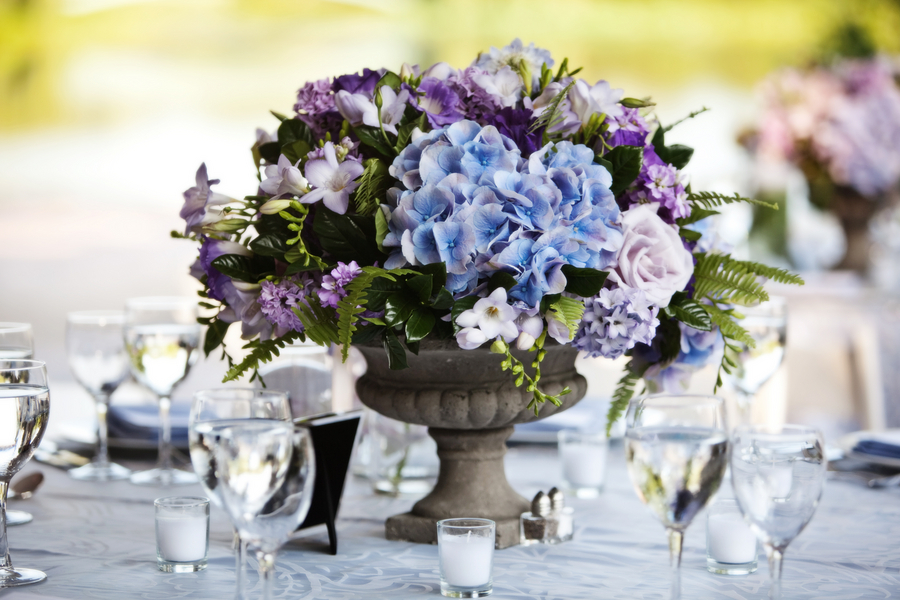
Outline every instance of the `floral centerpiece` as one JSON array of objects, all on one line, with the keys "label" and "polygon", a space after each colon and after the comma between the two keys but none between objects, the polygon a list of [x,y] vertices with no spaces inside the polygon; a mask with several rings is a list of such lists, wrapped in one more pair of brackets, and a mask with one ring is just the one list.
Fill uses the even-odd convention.
[{"label": "floral centerpiece", "polygon": [[[517,386],[527,388],[535,413],[544,402],[559,403],[567,388],[553,395],[542,390],[540,366],[550,344],[570,344],[594,357],[631,357],[610,410],[610,423],[621,413],[642,377],[660,382],[707,359],[716,342],[738,340],[752,347],[753,339],[735,322],[735,306],[767,300],[762,278],[800,284],[796,275],[705,249],[697,224],[723,204],[754,200],[692,190],[684,171],[693,149],[664,141],[669,129],[652,116],[652,101],[628,97],[605,81],[588,83],[565,60],[557,67],[548,51],[518,41],[480,55],[463,70],[441,62],[424,69],[404,64],[397,72],[377,69],[307,83],[299,90],[293,116],[272,113],[279,122],[275,133],[259,130],[252,152],[260,183],[256,192],[239,200],[211,190],[218,183],[201,164],[194,185],[184,193],[184,236],[201,244],[192,272],[204,285],[202,305],[216,313],[207,318],[206,354],[220,346],[228,328],[239,322],[248,353],[238,364],[229,359],[228,380],[251,372],[296,339],[338,345],[346,358],[350,345],[381,343],[393,369],[404,369],[425,338],[454,339],[461,350],[490,345]],[[512,348],[533,353],[528,365],[513,355]]]},{"label": "floral centerpiece", "polygon": [[[900,179],[900,90],[898,65],[887,56],[876,54],[868,44],[858,41],[852,47],[843,49],[844,54],[813,62],[802,68],[785,68],[771,75],[760,86],[763,109],[756,132],[743,138],[764,172],[786,165],[799,168],[809,185],[809,198],[814,207],[835,212],[844,228],[848,244],[847,254],[839,267],[865,270],[868,251],[866,241],[868,220],[897,193]],[[851,28],[843,32],[846,37],[856,31]]]}]

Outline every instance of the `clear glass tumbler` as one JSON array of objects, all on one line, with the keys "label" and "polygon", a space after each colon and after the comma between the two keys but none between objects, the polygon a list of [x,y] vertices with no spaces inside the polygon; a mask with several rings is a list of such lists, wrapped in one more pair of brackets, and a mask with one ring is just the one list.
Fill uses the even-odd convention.
[{"label": "clear glass tumbler", "polygon": [[589,432],[574,430],[563,430],[558,433],[558,449],[563,471],[564,486],[567,492],[579,498],[593,498],[598,496],[604,487],[608,448],[608,439],[604,432]]},{"label": "clear glass tumbler", "polygon": [[209,530],[209,499],[202,497],[166,497],[155,500],[157,555],[157,563],[160,571],[180,573],[195,572],[205,569],[207,565]]},{"label": "clear glass tumbler", "polygon": [[457,598],[475,598],[489,596],[492,592],[492,566],[495,543],[496,525],[493,520],[481,519],[458,518],[442,520],[437,523],[437,530],[442,596]]},{"label": "clear glass tumbler", "polygon": [[707,516],[707,570],[712,573],[730,575],[744,575],[756,572],[758,565],[758,540],[745,520],[735,498],[718,498],[709,506]]}]

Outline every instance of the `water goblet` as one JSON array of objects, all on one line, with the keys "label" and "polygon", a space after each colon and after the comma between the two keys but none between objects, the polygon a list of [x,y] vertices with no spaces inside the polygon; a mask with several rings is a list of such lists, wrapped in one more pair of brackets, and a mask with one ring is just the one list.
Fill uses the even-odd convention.
[{"label": "water goblet", "polygon": [[686,396],[654,395],[630,401],[626,418],[626,456],[628,472],[639,497],[662,523],[667,530],[672,570],[671,599],[680,600],[680,566],[683,535],[695,516],[707,503],[720,486],[727,465],[728,443],[723,399],[712,396]]},{"label": "water goblet", "polygon": [[[245,419],[273,419],[289,422],[291,418],[291,408],[287,392],[246,388],[224,388],[211,390],[203,390],[194,394],[189,421],[189,440],[191,461],[202,486],[212,502],[220,508],[225,509],[220,492],[219,475],[215,457],[215,449],[221,428],[236,424]],[[242,597],[244,586],[244,572],[246,545],[235,529],[236,563],[236,585],[238,597]]]},{"label": "water goblet", "polygon": [[315,478],[314,456],[310,434],[306,429],[281,421],[256,419],[221,428],[216,453],[222,500],[239,534],[257,553],[264,600],[272,599],[275,560],[277,552],[306,517],[311,501]]},{"label": "water goblet", "polygon": [[[33,359],[33,335],[32,326],[28,323],[0,322],[0,359]],[[33,516],[28,512],[17,510],[7,510],[7,525],[11,526],[27,524],[33,520]]]},{"label": "water goblet", "polygon": [[156,468],[131,474],[131,482],[140,485],[171,485],[195,483],[197,478],[195,474],[173,469],[171,457],[171,428],[170,417],[171,395],[175,387],[185,378],[196,359],[201,336],[201,328],[197,321],[197,305],[193,299],[174,297],[149,297],[128,300],[126,304],[125,341],[130,360],[131,371],[136,380],[158,396],[159,404],[159,416],[160,422],[158,463]]},{"label": "water goblet", "polygon": [[0,360],[0,588],[12,587],[39,582],[47,578],[43,572],[32,569],[14,568],[10,560],[6,521],[6,504],[10,480],[28,461],[40,443],[47,425],[50,403],[48,382],[45,364],[39,361],[14,359],[10,360]]},{"label": "water goblet", "polygon": [[66,346],[70,367],[76,379],[93,398],[97,412],[98,432],[97,450],[92,461],[88,464],[68,472],[71,477],[78,480],[105,481],[129,478],[131,471],[120,465],[110,462],[108,456],[107,413],[111,395],[129,375],[129,362],[124,340],[125,314],[121,311],[80,311],[67,314]]},{"label": "water goblet", "polygon": [[762,386],[775,374],[783,361],[786,339],[787,307],[785,299],[780,297],[770,297],[770,300],[753,307],[737,307],[736,311],[742,315],[737,323],[746,330],[756,343],[754,349],[738,341],[731,342],[738,350],[725,349],[729,357],[737,365],[726,375],[726,379],[737,394],[737,405],[741,424],[749,424],[753,399]]},{"label": "water goblet", "polygon": [[770,597],[776,600],[781,597],[781,579],[783,555],[788,545],[805,527],[812,518],[822,494],[826,476],[827,462],[824,453],[824,440],[821,432],[809,427],[787,425],[780,427],[758,426],[744,426],[737,428],[732,437],[731,473],[735,496],[744,518],[765,548],[769,563],[771,585]]}]

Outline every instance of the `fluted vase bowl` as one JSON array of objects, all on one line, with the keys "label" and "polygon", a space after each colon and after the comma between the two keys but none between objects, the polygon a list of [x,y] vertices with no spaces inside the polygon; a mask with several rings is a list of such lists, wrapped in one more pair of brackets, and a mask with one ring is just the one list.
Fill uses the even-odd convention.
[{"label": "fluted vase bowl", "polygon": [[[466,517],[491,519],[497,523],[496,542],[498,549],[519,544],[519,515],[529,510],[530,503],[512,489],[505,476],[503,458],[506,452],[506,441],[514,431],[514,425],[542,419],[567,409],[583,398],[586,391],[586,379],[575,370],[576,350],[570,346],[551,344],[541,365],[539,389],[548,394],[557,394],[567,385],[573,392],[562,397],[560,407],[545,401],[537,415],[528,407],[533,393],[514,385],[514,375],[500,368],[504,356],[492,353],[487,347],[462,351],[454,340],[423,340],[418,355],[407,354],[409,369],[390,371],[384,349],[379,345],[358,345],[367,362],[367,373],[357,381],[357,393],[363,404],[385,416],[412,424],[426,425],[437,444],[440,467],[438,479],[432,492],[414,505],[410,512],[390,517],[386,523],[386,538],[424,543],[436,543],[436,522],[441,519]],[[514,355],[525,364],[528,373],[535,354],[514,351]]]}]

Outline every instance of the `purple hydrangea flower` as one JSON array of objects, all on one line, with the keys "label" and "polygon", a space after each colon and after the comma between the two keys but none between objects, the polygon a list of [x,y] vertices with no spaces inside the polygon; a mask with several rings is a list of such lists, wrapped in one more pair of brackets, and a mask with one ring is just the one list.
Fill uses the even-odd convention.
[{"label": "purple hydrangea flower", "polygon": [[304,115],[316,116],[328,112],[336,110],[334,100],[331,83],[327,78],[315,81],[307,82],[303,87],[298,90],[297,97],[297,101],[293,107],[295,112]]},{"label": "purple hydrangea flower", "polygon": [[335,94],[339,91],[345,91],[351,94],[364,94],[373,97],[375,88],[378,82],[385,73],[385,69],[371,70],[364,67],[362,75],[354,73],[336,77],[332,85],[332,89]]},{"label": "purple hydrangea flower", "polygon": [[659,309],[649,301],[641,290],[630,288],[603,288],[595,297],[585,300],[585,311],[580,327],[572,342],[575,347],[588,353],[593,357],[617,358],[639,343],[651,345],[659,322],[657,318]]},{"label": "purple hydrangea flower", "polygon": [[459,121],[464,117],[460,109],[461,105],[459,94],[449,85],[436,77],[425,77],[417,88],[420,95],[417,99],[418,108],[424,111],[430,124],[436,128],[442,127]]},{"label": "purple hydrangea flower", "polygon": [[456,76],[449,79],[450,83],[458,88],[466,120],[480,121],[488,115],[492,114],[500,107],[496,98],[475,81],[487,72],[478,67],[471,66],[459,72]]},{"label": "purple hydrangea flower", "polygon": [[273,325],[275,337],[279,337],[291,330],[301,332],[304,328],[299,319],[292,309],[305,302],[305,298],[310,292],[311,280],[303,277],[288,279],[283,279],[277,284],[265,279],[261,284],[261,289],[258,301],[262,312],[268,322]]},{"label": "purple hydrangea flower", "polygon": [[485,117],[487,124],[495,126],[499,133],[513,140],[521,151],[522,156],[526,158],[541,147],[543,132],[543,128],[531,131],[535,119],[532,111],[507,107]]},{"label": "purple hydrangea flower", "polygon": [[330,273],[323,276],[321,286],[317,293],[323,305],[337,308],[338,302],[348,294],[343,287],[363,272],[356,261],[352,261],[348,264],[339,261],[338,264]]}]

